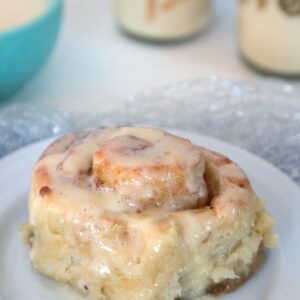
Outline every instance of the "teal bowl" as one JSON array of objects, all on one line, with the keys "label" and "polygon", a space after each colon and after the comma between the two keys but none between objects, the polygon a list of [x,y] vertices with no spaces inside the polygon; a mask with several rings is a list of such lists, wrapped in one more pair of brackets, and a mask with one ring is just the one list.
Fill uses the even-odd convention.
[{"label": "teal bowl", "polygon": [[63,10],[63,0],[46,0],[48,3],[46,10],[39,16],[31,21],[19,26],[8,30],[0,31],[0,100],[6,99],[13,95],[20,89],[40,70],[47,60],[51,53],[54,47],[60,27]]}]

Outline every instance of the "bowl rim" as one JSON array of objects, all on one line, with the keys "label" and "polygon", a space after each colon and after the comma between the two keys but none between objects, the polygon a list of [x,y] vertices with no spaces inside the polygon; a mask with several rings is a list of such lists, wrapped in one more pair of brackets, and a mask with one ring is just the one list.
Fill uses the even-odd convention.
[{"label": "bowl rim", "polygon": [[46,17],[52,13],[55,9],[59,9],[63,7],[63,4],[64,0],[43,0],[49,3],[44,11],[40,14],[32,19],[21,24],[7,29],[1,30],[0,28],[0,38],[7,35],[13,34],[17,32],[19,32],[23,30],[29,29],[39,23]]}]

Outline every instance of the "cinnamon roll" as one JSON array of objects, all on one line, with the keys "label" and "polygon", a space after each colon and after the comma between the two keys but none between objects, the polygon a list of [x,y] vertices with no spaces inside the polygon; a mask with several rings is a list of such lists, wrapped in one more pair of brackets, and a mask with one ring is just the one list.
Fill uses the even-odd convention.
[{"label": "cinnamon roll", "polygon": [[33,172],[29,204],[30,256],[35,269],[55,280],[68,283],[92,299],[126,300],[175,299],[180,298],[189,299],[209,293],[217,294],[234,289],[247,279],[257,266],[265,247],[273,247],[275,240],[272,231],[273,219],[266,213],[260,200],[253,190],[245,173],[227,157],[204,148],[194,145],[189,141],[158,129],[122,127],[98,129],[93,131],[71,133],[60,138],[48,147],[37,162]]}]

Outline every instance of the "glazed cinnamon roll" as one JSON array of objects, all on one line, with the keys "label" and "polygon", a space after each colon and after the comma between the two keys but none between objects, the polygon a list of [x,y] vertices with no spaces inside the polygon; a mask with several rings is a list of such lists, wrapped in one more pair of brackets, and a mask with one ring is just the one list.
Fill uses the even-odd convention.
[{"label": "glazed cinnamon roll", "polygon": [[68,283],[92,299],[133,300],[192,298],[201,296],[207,293],[223,293],[238,287],[255,269],[262,255],[264,247],[273,247],[275,239],[271,231],[273,220],[264,210],[261,202],[253,190],[245,173],[233,162],[225,156],[195,145],[189,141],[157,129],[124,127],[100,129],[92,131],[67,134],[56,141],[46,149],[34,167],[29,204],[29,227],[32,234],[30,257],[35,269],[56,280]]}]

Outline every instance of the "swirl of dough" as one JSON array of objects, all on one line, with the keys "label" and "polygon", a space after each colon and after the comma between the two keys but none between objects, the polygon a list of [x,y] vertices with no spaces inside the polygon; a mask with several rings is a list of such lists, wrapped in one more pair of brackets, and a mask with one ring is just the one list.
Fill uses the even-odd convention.
[{"label": "swirl of dough", "polygon": [[[206,200],[206,185],[203,178],[204,168],[204,162],[197,147],[193,146],[190,142],[178,138],[166,133],[150,129],[152,137],[147,140],[131,135],[127,135],[117,136],[102,145],[93,158],[93,173],[95,180],[97,186],[110,187],[125,197],[130,205],[136,207],[141,210],[146,208],[166,206],[172,209],[194,208],[204,205]],[[184,159],[182,154],[185,153]]]},{"label": "swirl of dough", "polygon": [[104,194],[100,192],[111,193],[112,198],[127,203],[129,211],[142,211],[149,208],[162,207],[172,210],[201,207],[206,204],[207,196],[206,184],[203,177],[205,164],[199,148],[193,145],[188,141],[174,136],[161,130],[146,128],[113,128],[96,130],[91,133],[80,132],[67,135],[55,142],[44,153],[40,161],[40,165],[47,165],[54,180],[58,178],[66,183],[70,180],[74,183],[85,184],[87,189],[91,189],[99,192],[99,199]]}]

